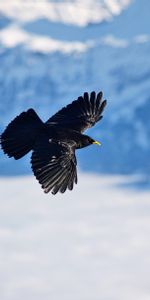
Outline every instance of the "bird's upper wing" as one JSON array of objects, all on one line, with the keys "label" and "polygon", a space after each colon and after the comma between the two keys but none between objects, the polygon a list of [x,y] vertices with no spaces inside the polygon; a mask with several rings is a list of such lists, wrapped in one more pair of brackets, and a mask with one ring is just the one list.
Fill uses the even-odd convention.
[{"label": "bird's upper wing", "polygon": [[103,92],[99,92],[96,96],[96,94],[97,93],[93,92],[89,95],[86,91],[83,96],[78,97],[78,99],[74,101],[70,104],[63,108],[50,118],[46,123],[49,124],[57,124],[62,126],[60,127],[69,128],[81,132],[91,127],[102,118],[102,113],[106,104],[106,100],[102,100]]},{"label": "bird's upper wing", "polygon": [[56,194],[58,191],[64,193],[67,189],[72,190],[75,182],[77,184],[77,173],[76,166],[77,162],[76,161],[74,144],[73,142],[68,144],[60,142],[50,142],[45,138],[39,140],[41,142],[36,145],[31,158],[32,169],[36,178],[42,186],[45,193],[52,192],[52,194]]}]

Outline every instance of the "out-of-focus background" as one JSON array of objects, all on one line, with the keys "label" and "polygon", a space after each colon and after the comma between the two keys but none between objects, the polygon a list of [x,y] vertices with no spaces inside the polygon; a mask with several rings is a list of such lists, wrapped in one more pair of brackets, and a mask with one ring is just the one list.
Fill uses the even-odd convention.
[{"label": "out-of-focus background", "polygon": [[71,102],[86,91],[103,91],[108,104],[104,114],[104,119],[87,133],[94,138],[102,142],[102,148],[92,146],[77,153],[79,173],[79,185],[72,191],[59,196],[44,195],[35,179],[31,175],[29,155],[17,162],[4,156],[0,150],[0,300],[34,299],[95,300],[150,300],[150,150],[150,4],[149,0],[69,0],[59,1],[37,0],[31,1],[13,0],[0,1],[0,133],[17,114],[31,107],[35,109],[41,118],[46,121],[50,116],[63,106]]}]

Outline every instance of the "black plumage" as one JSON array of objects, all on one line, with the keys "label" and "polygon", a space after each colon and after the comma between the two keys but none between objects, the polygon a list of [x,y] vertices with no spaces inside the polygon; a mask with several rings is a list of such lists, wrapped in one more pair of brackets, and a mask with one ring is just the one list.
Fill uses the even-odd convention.
[{"label": "black plumage", "polygon": [[86,135],[82,134],[83,131],[95,125],[102,117],[102,113],[106,104],[106,100],[102,100],[102,92],[98,93],[92,92],[91,94],[85,93],[76,100],[59,111],[54,115],[44,124],[33,109],[29,109],[28,111],[22,113],[18,116],[7,126],[0,139],[1,146],[5,154],[16,159],[19,159],[32,150],[31,163],[32,169],[35,176],[46,193],[50,191],[55,195],[58,191],[64,193],[67,189],[72,190],[75,182],[77,184],[77,161],[75,155],[75,150],[85,147],[92,144],[99,144],[98,142]]}]

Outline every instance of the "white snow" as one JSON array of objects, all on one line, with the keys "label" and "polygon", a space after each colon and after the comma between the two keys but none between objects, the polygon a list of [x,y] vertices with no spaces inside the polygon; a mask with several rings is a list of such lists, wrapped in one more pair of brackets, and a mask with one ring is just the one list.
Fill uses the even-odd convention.
[{"label": "white snow", "polygon": [[53,196],[49,194],[45,195],[40,188],[34,177],[0,178],[0,185],[1,194],[0,203],[0,300],[36,299],[70,300],[109,300],[150,300],[150,287],[149,283],[150,273],[150,194],[146,192],[137,192],[115,187],[114,184],[121,183],[130,179],[123,177],[113,177],[79,174],[79,183],[72,192],[68,192],[63,195]]},{"label": "white snow", "polygon": [[23,43],[23,44],[29,40],[30,36],[29,34],[17,26],[11,25],[13,26],[9,26],[4,29],[0,31],[0,42],[6,47],[14,47],[18,45]]},{"label": "white snow", "polygon": [[79,52],[81,53],[84,52],[91,47],[92,43],[90,43],[90,41],[85,42],[85,43],[77,41],[72,42],[68,42],[56,40],[48,37],[44,37],[40,35],[32,34],[27,33],[27,32],[15,25],[12,25],[0,31],[0,43],[4,46],[10,48],[17,46],[22,44],[27,48],[34,51],[38,51],[42,53],[49,53],[58,51],[62,53],[66,53]]},{"label": "white snow", "polygon": [[139,35],[135,37],[135,42],[141,44],[145,43],[150,42],[150,35],[146,34],[142,34],[144,35]]},{"label": "white snow", "polygon": [[84,52],[89,49],[90,45],[90,42],[84,43],[76,41],[77,42],[64,42],[45,37],[35,36],[33,37],[31,37],[29,42],[26,44],[27,48],[31,49],[34,51],[38,51],[42,53],[47,53],[54,52],[59,51],[57,52],[65,53],[80,52],[80,53]]},{"label": "white snow", "polygon": [[110,35],[105,36],[103,39],[102,37],[102,41],[103,45],[107,45],[115,48],[124,48],[128,47],[129,43],[129,41],[125,39],[121,39],[114,37],[116,36]]},{"label": "white snow", "polygon": [[53,38],[27,32],[17,25],[14,24],[7,27],[0,31],[0,43],[4,46],[10,48],[23,44],[27,48],[33,51],[37,51],[41,53],[49,53],[59,51],[57,52],[72,54],[70,53],[76,52],[80,53],[88,51],[89,49],[99,45],[106,45],[115,48],[126,48],[133,44],[138,44],[145,43],[150,41],[150,37],[147,35],[140,35],[130,40],[124,39],[119,38],[113,35],[107,35],[101,38],[102,39],[88,40],[83,42],[79,41],[61,41]]},{"label": "white snow", "polygon": [[62,1],[48,1],[44,0],[40,1],[38,0],[32,1],[16,0],[14,1],[6,0],[4,1],[0,1],[0,12],[12,18],[16,21],[23,22],[32,21],[39,18],[46,18],[53,22],[58,22],[80,26],[85,26],[89,23],[93,23],[111,19],[113,15],[117,15],[130,4],[133,0],[92,0],[84,1],[86,0]]}]

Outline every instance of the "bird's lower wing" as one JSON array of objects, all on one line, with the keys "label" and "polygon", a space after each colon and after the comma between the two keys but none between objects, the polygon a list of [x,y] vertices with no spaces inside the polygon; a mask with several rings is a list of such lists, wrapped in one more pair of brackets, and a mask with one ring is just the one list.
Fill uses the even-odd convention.
[{"label": "bird's lower wing", "polygon": [[70,104],[63,108],[59,111],[46,122],[48,125],[54,124],[52,125],[57,124],[64,128],[69,128],[81,132],[91,127],[102,118],[102,113],[106,104],[106,100],[102,101],[102,96],[103,96],[102,92],[101,92],[96,95],[97,94],[93,91],[90,95],[86,93],[85,92],[83,96],[78,97],[78,99],[74,101]]},{"label": "bird's lower wing", "polygon": [[74,150],[70,145],[64,144],[54,143],[46,141],[46,142],[37,145],[34,151],[33,151],[31,159],[32,169],[36,178],[42,186],[45,193],[52,192],[52,194],[56,194],[58,191],[64,193],[67,189],[72,190],[75,182],[76,184],[77,182],[76,157],[75,156]]}]

